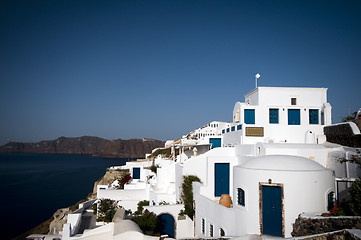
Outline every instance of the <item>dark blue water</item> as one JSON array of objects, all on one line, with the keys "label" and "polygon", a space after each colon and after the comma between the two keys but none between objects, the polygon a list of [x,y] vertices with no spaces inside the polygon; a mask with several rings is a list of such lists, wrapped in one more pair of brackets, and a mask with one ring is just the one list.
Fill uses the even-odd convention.
[{"label": "dark blue water", "polygon": [[18,235],[28,230],[42,222],[50,218],[57,209],[70,206],[82,199],[86,198],[88,193],[92,192],[94,182],[104,175],[107,167],[118,165],[124,165],[128,159],[103,159],[86,155],[44,154],[0,154],[0,204],[1,208],[0,221],[0,225],[2,230],[1,239],[9,239]]}]

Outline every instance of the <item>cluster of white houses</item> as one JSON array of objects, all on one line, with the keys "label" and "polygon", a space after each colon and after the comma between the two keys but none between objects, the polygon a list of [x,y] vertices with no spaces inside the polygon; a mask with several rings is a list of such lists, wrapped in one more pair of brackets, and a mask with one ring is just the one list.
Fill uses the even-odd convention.
[{"label": "cluster of white houses", "polygon": [[[151,205],[147,209],[157,214],[164,222],[163,231],[173,238],[202,237],[236,237],[254,234],[290,237],[294,223],[299,214],[305,212],[319,214],[328,210],[335,200],[345,197],[345,190],[349,183],[361,176],[360,170],[356,164],[343,164],[338,161],[342,158],[349,159],[358,149],[327,142],[323,130],[326,125],[331,125],[331,106],[327,101],[327,88],[317,88],[259,87],[245,95],[245,102],[236,102],[233,112],[233,121],[229,123],[215,121],[186,135],[175,141],[168,141],[165,146],[172,149],[172,157],[159,156],[152,161],[148,160],[129,162],[124,166],[114,168],[129,169],[133,180],[122,190],[118,190],[111,186],[98,186],[98,199],[107,198],[117,200],[119,205],[134,212],[139,201],[149,200]],[[94,235],[105,239],[126,239],[130,236],[135,239],[152,239],[153,237],[142,235],[132,222],[124,222],[121,230],[117,229],[117,224],[103,226],[87,231],[83,234],[74,236],[78,220],[64,225],[63,239],[94,239]],[[196,175],[202,182],[193,183],[195,214],[194,219],[190,219],[186,216],[178,216],[183,207],[181,196],[183,176]],[[229,208],[218,203],[222,194],[228,194],[234,203]],[[360,130],[350,121],[349,123],[355,134],[360,134]],[[157,174],[149,170],[151,164],[157,166]]]}]

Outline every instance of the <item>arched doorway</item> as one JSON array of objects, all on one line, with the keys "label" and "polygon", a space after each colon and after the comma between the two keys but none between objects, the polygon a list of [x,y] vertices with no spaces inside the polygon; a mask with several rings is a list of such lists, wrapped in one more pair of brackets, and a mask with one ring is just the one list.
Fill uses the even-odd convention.
[{"label": "arched doorway", "polygon": [[168,214],[164,213],[166,214],[162,214],[158,215],[158,218],[160,226],[160,233],[162,234],[166,234],[170,237],[175,238],[175,221],[172,215]]}]

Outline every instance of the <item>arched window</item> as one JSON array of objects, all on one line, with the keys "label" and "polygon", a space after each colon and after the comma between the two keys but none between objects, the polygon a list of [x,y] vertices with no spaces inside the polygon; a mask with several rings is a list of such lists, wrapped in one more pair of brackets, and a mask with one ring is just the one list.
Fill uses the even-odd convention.
[{"label": "arched window", "polygon": [[206,219],[202,218],[202,223],[201,228],[203,236],[205,233],[205,220]]},{"label": "arched window", "polygon": [[221,227],[220,229],[220,235],[221,237],[226,235],[225,234],[225,233],[223,229]]},{"label": "arched window", "polygon": [[328,195],[328,203],[327,210],[331,210],[333,207],[335,203],[335,194],[332,190]]},{"label": "arched window", "polygon": [[237,124],[240,120],[240,114],[239,109],[237,109],[235,117],[235,121]]},{"label": "arched window", "polygon": [[245,193],[243,189],[241,188],[237,188],[237,201],[238,205],[245,206]]}]

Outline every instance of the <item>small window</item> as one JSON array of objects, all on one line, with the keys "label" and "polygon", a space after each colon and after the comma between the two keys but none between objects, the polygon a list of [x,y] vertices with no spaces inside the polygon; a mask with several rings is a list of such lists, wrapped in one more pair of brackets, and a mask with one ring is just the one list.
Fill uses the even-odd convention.
[{"label": "small window", "polygon": [[240,115],[239,112],[240,114],[239,109],[237,109],[236,114],[234,118],[236,123],[238,123],[240,119]]},{"label": "small window", "polygon": [[241,188],[237,188],[237,201],[238,205],[245,206],[245,194],[243,189]]},{"label": "small window", "polygon": [[230,128],[227,128],[227,133],[230,132]]},{"label": "small window", "polygon": [[297,105],[297,99],[295,98],[291,98],[291,105]]},{"label": "small window", "polygon": [[221,227],[220,230],[220,235],[221,237],[225,236],[225,233],[223,229]]},{"label": "small window", "polygon": [[138,167],[134,167],[133,170],[133,179],[140,179],[140,168]]},{"label": "small window", "polygon": [[231,131],[235,131],[235,126],[232,126],[231,129]]},{"label": "small window", "polygon": [[206,219],[202,218],[202,224],[201,229],[202,227],[201,231],[202,229],[202,234],[205,234],[205,220]]},{"label": "small window", "polygon": [[328,205],[327,210],[329,210],[329,211],[334,207],[335,201],[335,194],[333,191],[329,193],[328,196]]},{"label": "small window", "polygon": [[213,226],[214,225],[210,224],[210,228],[209,229],[210,233],[210,237],[213,237]]},{"label": "small window", "polygon": [[318,109],[310,109],[309,112],[309,124],[318,124],[319,122],[318,111],[319,113]]},{"label": "small window", "polygon": [[226,133],[225,132],[225,129],[222,129],[222,134]]},{"label": "small window", "polygon": [[279,118],[278,120],[279,114],[279,109],[269,109],[269,123],[272,124],[278,124],[279,122]]},{"label": "small window", "polygon": [[241,130],[242,129],[242,125],[240,124],[241,125],[237,125],[237,130]]}]

